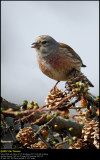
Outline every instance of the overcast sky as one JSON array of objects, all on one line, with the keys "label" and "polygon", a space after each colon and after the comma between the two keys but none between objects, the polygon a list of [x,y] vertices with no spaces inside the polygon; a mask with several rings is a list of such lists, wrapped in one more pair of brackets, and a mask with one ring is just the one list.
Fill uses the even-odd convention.
[{"label": "overcast sky", "polygon": [[[37,102],[41,105],[45,104],[44,100],[51,88],[55,85],[56,81],[51,79],[43,74],[39,69],[36,58],[35,50],[31,46],[31,45],[39,35],[50,35],[59,42],[67,43],[69,45],[78,53],[87,67],[82,69],[82,71],[94,85],[94,88],[90,88],[90,92],[95,95],[99,95],[99,2],[97,1],[7,1],[2,1],[1,4],[1,96],[9,101],[16,103],[22,103],[25,99],[29,101],[33,100]],[[65,82],[61,82],[57,87],[63,89]]]}]

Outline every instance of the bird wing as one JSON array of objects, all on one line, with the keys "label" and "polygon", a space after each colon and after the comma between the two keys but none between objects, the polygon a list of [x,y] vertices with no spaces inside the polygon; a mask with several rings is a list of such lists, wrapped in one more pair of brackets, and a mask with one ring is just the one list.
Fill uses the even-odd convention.
[{"label": "bird wing", "polygon": [[72,57],[77,59],[82,63],[82,67],[86,67],[87,66],[83,64],[82,60],[78,54],[68,45],[63,43],[59,43],[60,47],[64,48],[68,48],[67,49],[70,53],[72,56]]}]

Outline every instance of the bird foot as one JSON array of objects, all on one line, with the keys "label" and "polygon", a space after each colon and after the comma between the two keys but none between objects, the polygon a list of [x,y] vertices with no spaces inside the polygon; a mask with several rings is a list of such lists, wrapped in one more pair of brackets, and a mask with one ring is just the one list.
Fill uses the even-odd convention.
[{"label": "bird foot", "polygon": [[57,84],[61,81],[57,81],[53,88],[50,90],[56,92],[56,88]]}]

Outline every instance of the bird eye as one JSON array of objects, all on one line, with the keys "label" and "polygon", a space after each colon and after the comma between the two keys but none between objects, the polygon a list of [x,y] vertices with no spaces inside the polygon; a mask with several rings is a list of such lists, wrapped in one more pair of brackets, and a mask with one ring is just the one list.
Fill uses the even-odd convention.
[{"label": "bird eye", "polygon": [[48,41],[43,41],[42,44],[46,44],[47,42]]}]

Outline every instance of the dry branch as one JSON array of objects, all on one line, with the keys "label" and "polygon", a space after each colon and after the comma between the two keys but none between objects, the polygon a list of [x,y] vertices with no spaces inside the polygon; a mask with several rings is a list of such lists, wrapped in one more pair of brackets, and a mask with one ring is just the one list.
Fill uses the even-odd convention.
[{"label": "dry branch", "polygon": [[[50,124],[49,122],[49,126],[51,127],[55,124],[59,125],[58,126],[55,130],[55,128],[51,128],[54,130],[58,132],[62,131],[64,128],[64,130],[69,128],[71,127],[73,128],[73,132],[72,130],[71,133],[72,137],[73,135],[79,137],[81,136],[82,126],[82,125],[76,123],[69,120],[63,119],[62,119],[59,117],[55,117],[51,122]],[[34,112],[34,109],[30,110],[20,111],[20,115],[26,115],[26,116],[20,119],[20,118],[14,122],[16,123],[20,122],[20,120],[22,121],[27,120],[31,118],[33,119],[33,124],[32,124],[33,126],[35,120],[37,122],[34,124],[41,125],[42,125],[48,122],[49,121],[46,117],[45,115],[42,119],[42,116],[38,110]],[[3,98],[2,105],[2,106],[7,106],[5,107],[9,109],[9,107],[12,108],[10,107],[14,108],[12,107],[16,108],[16,110],[20,108],[17,108],[19,105],[12,103],[9,102],[4,99]],[[13,117],[16,116],[16,112],[18,111],[12,111],[6,110],[1,112],[3,113],[1,114],[7,115],[8,113],[8,115]],[[39,109],[39,110],[43,108],[43,107],[42,105]],[[6,101],[6,105],[5,104]]]}]

